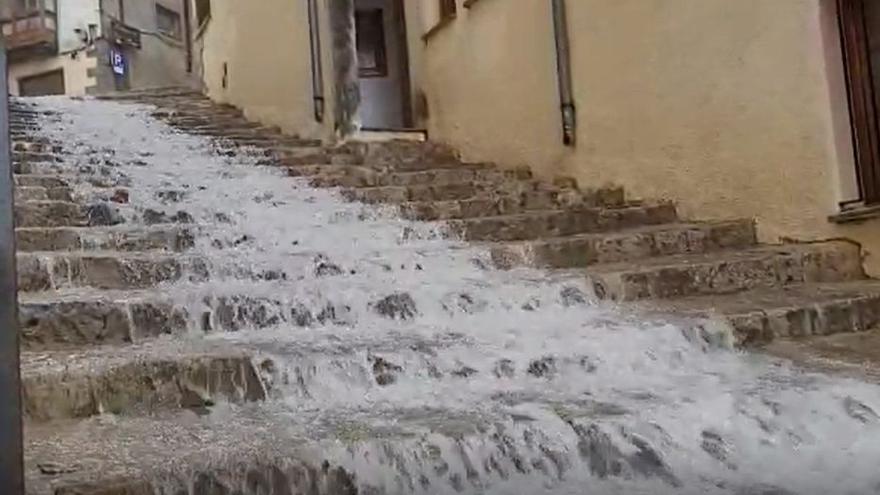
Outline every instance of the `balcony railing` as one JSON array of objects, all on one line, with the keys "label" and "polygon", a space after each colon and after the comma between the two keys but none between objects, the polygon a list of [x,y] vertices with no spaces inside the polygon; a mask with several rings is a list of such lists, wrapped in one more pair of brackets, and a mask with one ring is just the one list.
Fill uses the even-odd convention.
[{"label": "balcony railing", "polygon": [[0,23],[6,43],[6,48],[11,61],[19,60],[34,56],[49,55],[57,53],[57,29],[56,0],[29,0],[16,2],[11,6],[4,6],[0,12]]}]

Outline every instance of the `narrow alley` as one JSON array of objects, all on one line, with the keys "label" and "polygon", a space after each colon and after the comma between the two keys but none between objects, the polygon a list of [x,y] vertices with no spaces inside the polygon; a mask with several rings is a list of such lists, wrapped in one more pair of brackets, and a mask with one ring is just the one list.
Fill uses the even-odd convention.
[{"label": "narrow alley", "polygon": [[857,245],[843,242],[758,246],[752,221],[683,222],[670,202],[631,201],[619,188],[580,190],[574,183],[538,181],[527,170],[461,163],[453,151],[430,142],[352,143],[332,148],[249,122],[235,109],[182,89],[123,94],[109,99],[53,97],[12,100],[11,116],[14,151],[27,492],[34,495],[167,495],[652,493],[783,494],[875,494],[880,486],[880,390],[874,377],[811,371],[763,353],[739,349],[788,337],[865,330],[880,319],[880,283],[865,277]]}]

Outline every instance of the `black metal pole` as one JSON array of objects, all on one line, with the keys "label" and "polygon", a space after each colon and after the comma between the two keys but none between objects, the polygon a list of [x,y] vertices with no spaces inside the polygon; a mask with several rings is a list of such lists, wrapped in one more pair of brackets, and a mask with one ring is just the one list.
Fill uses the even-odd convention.
[{"label": "black metal pole", "polygon": [[23,454],[19,342],[14,231],[13,179],[11,162],[9,124],[9,102],[7,82],[7,64],[5,43],[0,35],[0,108],[0,493],[11,495],[24,495]]},{"label": "black metal pole", "polygon": [[557,75],[560,100],[560,107],[563,130],[563,143],[568,146],[576,146],[577,113],[573,95],[573,87],[571,69],[571,57],[566,4],[566,0],[551,0],[553,18],[557,65]]},{"label": "black metal pole", "polygon": [[324,118],[325,107],[322,54],[320,31],[320,21],[317,0],[308,0],[308,14],[310,33],[310,57],[312,73],[312,81],[314,108],[314,115],[317,122],[323,122]]}]

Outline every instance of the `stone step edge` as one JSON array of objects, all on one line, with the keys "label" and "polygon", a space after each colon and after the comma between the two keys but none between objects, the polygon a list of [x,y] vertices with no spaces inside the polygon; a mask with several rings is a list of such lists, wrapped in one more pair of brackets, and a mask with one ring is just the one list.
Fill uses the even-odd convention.
[{"label": "stone step edge", "polygon": [[[505,483],[509,477],[495,469],[489,458],[504,454],[490,448],[464,463],[445,463],[444,457],[459,459],[462,444],[497,443],[524,424],[512,408],[496,412],[478,412],[407,410],[380,411],[361,418],[353,411],[324,412],[319,419],[312,413],[294,413],[270,403],[260,408],[232,408],[217,418],[198,418],[186,412],[169,416],[124,418],[118,421],[88,420],[73,424],[28,425],[25,430],[25,468],[30,495],[184,493],[194,495],[243,492],[256,493],[335,495],[378,492],[367,485],[373,477],[359,470],[377,469],[375,463],[395,465],[393,451],[386,460],[381,452],[396,443],[398,451],[415,454],[417,465],[409,465],[414,481],[429,490],[431,482],[440,493],[458,485],[458,491],[483,490],[495,483]],[[505,460],[515,480],[536,476],[554,480],[556,452],[526,443],[517,445]],[[560,427],[570,431],[573,438],[604,435],[600,432],[588,432],[592,417],[619,414],[594,405],[572,405],[571,411],[547,405],[542,411],[554,435]],[[573,471],[589,472],[589,460],[572,451]],[[365,464],[352,459],[353,455],[371,456],[370,452],[381,457]],[[657,483],[670,482],[653,468],[643,476],[658,476]],[[522,457],[531,460],[520,468],[513,468]],[[620,463],[628,464],[628,457],[618,453]],[[388,426],[388,418],[395,418],[393,427]]]},{"label": "stone step edge", "polygon": [[[559,266],[542,260],[541,251],[546,249],[563,248],[570,245],[580,243],[590,244],[594,247],[599,244],[617,241],[621,245],[627,245],[627,241],[634,241],[643,236],[650,237],[652,245],[657,242],[656,236],[679,234],[684,235],[690,232],[702,232],[710,234],[716,230],[737,229],[742,235],[720,239],[716,245],[703,245],[697,250],[682,250],[661,255],[715,252],[737,248],[753,247],[757,245],[757,235],[755,221],[743,219],[738,220],[707,222],[685,222],[640,226],[601,232],[587,233],[522,241],[478,241],[473,244],[489,249],[493,261],[497,269],[510,269],[521,266],[546,269],[571,268],[609,262],[616,263],[656,256],[637,253],[613,260],[598,260],[575,265]],[[685,248],[693,248],[689,245]]]},{"label": "stone step edge", "polygon": [[[629,303],[634,308],[652,317],[687,318],[699,318],[708,320],[710,325],[720,323],[730,331],[735,346],[746,348],[761,348],[781,339],[794,339],[850,333],[858,333],[880,328],[880,280],[869,279],[861,281],[818,284],[809,283],[774,289],[762,288],[732,294],[695,296],[676,300]],[[756,300],[753,305],[743,305],[743,300],[749,298]],[[798,294],[805,295],[798,302]]]},{"label": "stone step edge", "polygon": [[248,353],[229,346],[164,339],[147,344],[65,351],[22,351],[22,390],[24,420],[34,422],[81,418],[105,414],[151,414],[160,410],[181,409],[203,410],[219,402],[251,402],[265,399],[267,391],[259,370]]},{"label": "stone step edge", "polygon": [[[860,245],[846,241],[826,241],[800,244],[760,245],[747,249],[733,249],[718,251],[710,258],[704,253],[652,257],[637,261],[594,265],[585,269],[584,274],[594,287],[597,297],[622,302],[636,301],[648,298],[663,299],[713,294],[731,293],[766,286],[766,284],[748,285],[756,279],[752,270],[760,263],[760,269],[772,268],[775,279],[773,286],[781,287],[801,283],[826,283],[867,279],[862,262]],[[731,284],[728,288],[710,287],[707,282],[715,279]]]}]

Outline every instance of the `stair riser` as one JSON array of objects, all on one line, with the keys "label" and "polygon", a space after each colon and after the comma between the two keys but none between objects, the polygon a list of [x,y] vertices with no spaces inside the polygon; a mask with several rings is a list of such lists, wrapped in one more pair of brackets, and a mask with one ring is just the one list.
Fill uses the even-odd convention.
[{"label": "stair riser", "polygon": [[395,187],[426,186],[441,186],[461,184],[468,184],[476,182],[491,182],[498,184],[508,181],[527,180],[531,178],[530,174],[484,169],[462,168],[458,169],[452,168],[410,173],[387,173],[363,168],[344,173],[324,173],[319,170],[311,180],[311,184],[315,187],[342,187],[349,188],[394,186]]},{"label": "stair riser", "polygon": [[470,198],[480,193],[482,189],[473,184],[453,184],[444,186],[412,187],[396,187],[343,189],[342,194],[345,199],[368,204],[380,204],[384,203],[395,204],[414,201],[428,201],[461,200]]},{"label": "stair riser", "polygon": [[866,331],[880,327],[880,294],[870,294],[848,300],[817,304],[813,306],[750,313],[731,316],[727,318],[734,331],[737,344],[743,347],[766,345],[779,338],[800,338]]},{"label": "stair riser", "polygon": [[63,227],[70,226],[81,227],[88,226],[88,216],[85,208],[74,203],[60,202],[25,202],[15,205],[15,227]]},{"label": "stair riser", "polygon": [[188,327],[187,315],[169,302],[69,302],[60,301],[49,303],[20,303],[19,318],[22,331],[22,346],[26,349],[58,348],[108,344],[121,344],[142,341],[164,335],[184,333]]},{"label": "stair riser", "polygon": [[191,281],[203,281],[208,279],[208,268],[204,261],[196,259],[180,260],[172,258],[160,259],[130,259],[111,257],[81,257],[47,256],[20,254],[18,258],[18,277],[19,291],[32,292],[79,287],[113,290],[122,289],[140,289],[154,287],[162,283],[178,281],[184,278]]},{"label": "stair riser", "polygon": [[589,209],[552,212],[544,215],[532,215],[525,217],[499,218],[491,218],[460,221],[453,221],[449,223],[451,231],[462,239],[470,241],[515,241],[554,237],[559,237],[585,233],[610,231],[610,230],[675,222],[677,218],[675,208],[671,205],[659,205],[640,208],[628,208],[620,210]]},{"label": "stair riser", "polygon": [[757,244],[754,223],[743,222],[708,227],[676,230],[625,234],[612,234],[570,238],[551,243],[539,241],[524,244],[492,246],[491,253],[496,268],[509,269],[519,266],[538,268],[572,268],[583,267],[599,263],[614,263],[668,255],[711,252],[723,249],[744,248]]},{"label": "stair riser", "polygon": [[770,255],[756,259],[737,260],[718,264],[708,263],[673,266],[638,272],[589,275],[598,297],[618,301],[632,301],[651,298],[661,299],[697,295],[722,294],[763,287],[777,287],[797,283],[839,282],[863,279],[865,275],[861,263],[859,248],[854,245],[822,250],[810,253],[795,252]]},{"label": "stair riser", "polygon": [[582,207],[618,207],[624,204],[622,189],[600,190],[589,192],[567,191],[540,191],[514,192],[507,196],[494,195],[494,197],[474,198],[458,201],[425,202],[405,203],[400,206],[400,213],[403,218],[418,221],[438,221],[471,219],[504,215],[512,215],[530,211],[564,209]]},{"label": "stair riser", "polygon": [[193,233],[186,229],[174,229],[137,232],[113,232],[88,231],[84,229],[68,228],[36,229],[17,229],[16,234],[16,240],[18,252],[43,251],[108,250],[123,251],[139,251],[162,250],[176,252],[181,252],[192,248],[194,241]]},{"label": "stair riser", "polygon": [[30,201],[59,201],[72,202],[73,198],[72,191],[66,187],[51,188],[37,187],[17,187],[15,190],[15,199],[17,202]]},{"label": "stair riser", "polygon": [[22,175],[16,175],[14,178],[15,187],[40,187],[48,189],[59,188],[69,188],[68,182],[58,177],[48,176]]},{"label": "stair riser", "polygon": [[257,371],[248,357],[207,357],[177,361],[137,361],[91,374],[61,372],[45,375],[31,373],[23,375],[23,412],[26,420],[36,422],[89,417],[108,413],[116,415],[135,414],[147,414],[182,408],[199,410],[221,401],[240,403],[265,399],[265,390]]},{"label": "stair riser", "polygon": [[13,142],[13,150],[17,153],[52,153],[59,154],[63,152],[63,147],[56,145],[51,145],[50,143],[43,141],[18,140],[18,141]]},{"label": "stair riser", "polygon": [[247,329],[263,329],[281,325],[293,328],[347,323],[346,310],[343,306],[310,307],[293,302],[243,296],[245,297],[212,297],[205,299],[200,307],[188,310],[169,301],[121,301],[20,303],[20,316],[24,349],[60,348],[140,342],[163,335],[180,335],[191,331],[200,333],[235,332]]},{"label": "stair riser", "polygon": [[[343,469],[319,462],[308,464],[289,459],[272,461],[251,455],[233,459],[235,468],[221,470],[191,467],[187,476],[183,478],[179,475],[160,475],[169,479],[154,483],[138,479],[107,479],[96,482],[66,483],[52,495],[152,495],[156,493],[173,493],[177,495],[224,495],[228,494],[279,495],[307,494],[312,495],[350,495],[361,493],[354,486],[354,477]],[[170,486],[175,486],[175,492],[164,491]]]}]

